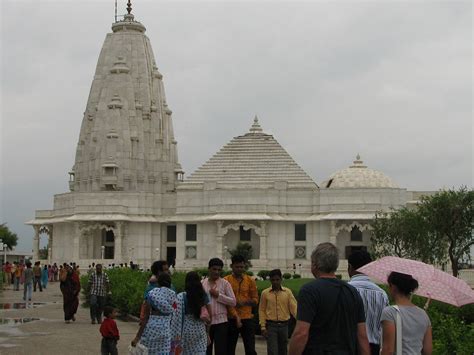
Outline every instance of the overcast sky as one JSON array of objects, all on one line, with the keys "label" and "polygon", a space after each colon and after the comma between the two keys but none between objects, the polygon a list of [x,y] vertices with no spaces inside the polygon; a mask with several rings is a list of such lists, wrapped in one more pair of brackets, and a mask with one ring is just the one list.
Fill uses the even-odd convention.
[{"label": "overcast sky", "polygon": [[[472,6],[470,1],[377,1],[275,2],[255,1],[173,2],[133,0],[135,18],[146,26],[158,66],[163,75],[168,104],[172,110],[181,164],[188,175],[207,160],[233,137],[247,132],[256,113],[265,132],[271,133],[318,184],[334,172],[350,165],[358,152],[369,167],[385,172],[400,186],[412,190],[429,190],[473,184],[472,65]],[[100,49],[114,19],[114,1],[42,1],[1,0],[1,51],[1,196],[0,222],[6,222],[20,237],[18,249],[31,250],[33,229],[22,223],[33,218],[35,209],[52,209],[54,194],[68,191],[68,172],[73,165],[80,127]],[[119,14],[125,13],[126,0],[119,0]]]}]

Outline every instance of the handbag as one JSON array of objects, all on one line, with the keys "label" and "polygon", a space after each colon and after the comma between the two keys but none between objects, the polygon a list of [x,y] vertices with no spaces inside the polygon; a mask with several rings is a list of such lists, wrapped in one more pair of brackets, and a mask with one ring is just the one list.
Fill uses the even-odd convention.
[{"label": "handbag", "polygon": [[137,344],[135,347],[131,345],[130,344],[128,348],[129,352],[129,355],[148,355],[148,348],[144,345],[140,343],[137,343]]}]

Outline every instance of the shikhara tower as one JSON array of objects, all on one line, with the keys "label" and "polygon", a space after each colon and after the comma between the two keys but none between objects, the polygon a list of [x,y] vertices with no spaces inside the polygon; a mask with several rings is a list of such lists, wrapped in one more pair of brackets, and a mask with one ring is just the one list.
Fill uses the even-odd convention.
[{"label": "shikhara tower", "polygon": [[159,247],[152,239],[159,243],[161,231],[160,219],[175,214],[177,181],[183,177],[183,172],[178,161],[177,146],[173,131],[172,112],[168,106],[164,90],[163,77],[157,67],[150,42],[145,33],[145,27],[129,13],[122,21],[115,22],[112,26],[112,33],[107,34],[100,53],[81,127],[74,164],[70,172],[70,192],[54,196],[54,210],[36,212],[36,220],[29,222],[35,227],[34,258],[38,258],[39,236],[41,232],[48,233],[52,260],[88,260],[103,258],[121,261],[155,258]]},{"label": "shikhara tower", "polygon": [[178,158],[176,141],[173,130],[172,113],[166,101],[162,75],[158,70],[149,40],[145,35],[145,26],[134,20],[129,3],[129,14],[112,25],[112,32],[107,35],[99,57],[83,119],[74,164],[70,172],[70,192],[54,196],[54,209],[36,211],[35,219],[29,222],[34,228],[34,260],[39,258],[39,240],[41,233],[49,236],[49,262],[76,262],[83,267],[93,263],[118,264],[133,261],[146,268],[156,259],[164,259],[180,268],[188,269],[206,265],[210,257],[229,258],[228,250],[235,248],[239,242],[251,244],[253,251],[252,263],[255,270],[277,268],[309,274],[311,252],[318,243],[330,241],[339,247],[341,260],[339,274],[347,270],[346,257],[355,250],[366,249],[370,242],[370,223],[377,211],[415,204],[425,192],[411,192],[399,186],[382,172],[368,168],[358,155],[352,166],[334,173],[319,186],[277,141],[272,135],[265,133],[256,116],[248,132],[234,138],[185,180]]}]

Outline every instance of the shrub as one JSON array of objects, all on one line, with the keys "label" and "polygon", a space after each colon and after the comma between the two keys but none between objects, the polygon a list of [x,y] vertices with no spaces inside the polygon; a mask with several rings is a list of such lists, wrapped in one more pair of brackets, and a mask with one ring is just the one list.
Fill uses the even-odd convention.
[{"label": "shrub", "polygon": [[228,251],[231,257],[235,255],[242,255],[245,260],[245,265],[246,269],[250,268],[252,265],[250,261],[252,258],[253,251],[252,246],[248,243],[239,242],[236,247],[235,249],[229,250]]},{"label": "shrub", "polygon": [[293,277],[293,279],[300,279],[301,277],[301,275],[299,274],[294,274]]},{"label": "shrub", "polygon": [[202,277],[207,277],[208,275],[208,268],[195,268],[194,271],[196,271],[202,279]]},{"label": "shrub", "polygon": [[289,273],[285,273],[282,275],[283,279],[291,279],[291,274]]},{"label": "shrub", "polygon": [[270,271],[271,270],[260,270],[257,274],[257,276],[261,277],[264,280],[266,280],[269,275]]},{"label": "shrub", "polygon": [[246,271],[245,273],[249,276],[254,276],[254,273],[251,271]]}]

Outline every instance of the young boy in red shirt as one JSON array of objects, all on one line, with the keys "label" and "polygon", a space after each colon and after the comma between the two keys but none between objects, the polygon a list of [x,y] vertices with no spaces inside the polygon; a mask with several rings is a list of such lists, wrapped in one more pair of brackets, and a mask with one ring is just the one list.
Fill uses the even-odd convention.
[{"label": "young boy in red shirt", "polygon": [[104,319],[100,327],[100,332],[102,336],[101,347],[101,355],[118,355],[117,344],[118,339],[119,341],[119,331],[116,324],[115,319],[117,315],[117,311],[113,307],[107,306],[104,309]]}]

